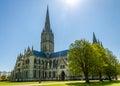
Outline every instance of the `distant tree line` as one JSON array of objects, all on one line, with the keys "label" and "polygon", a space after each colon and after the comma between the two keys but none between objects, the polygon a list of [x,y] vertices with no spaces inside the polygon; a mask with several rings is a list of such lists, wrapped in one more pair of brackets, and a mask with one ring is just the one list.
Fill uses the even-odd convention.
[{"label": "distant tree line", "polygon": [[78,76],[82,74],[84,75],[86,82],[87,83],[89,83],[89,77],[92,76],[98,76],[100,81],[104,81],[102,80],[106,78],[111,81],[111,80],[116,79],[117,81],[117,77],[120,73],[120,65],[119,61],[115,55],[108,49],[105,49],[102,44],[101,44],[97,42],[90,43],[90,42],[84,39],[80,40],[77,40],[73,43],[70,45],[70,47],[68,55],[68,65],[70,70],[74,75],[78,75]]}]

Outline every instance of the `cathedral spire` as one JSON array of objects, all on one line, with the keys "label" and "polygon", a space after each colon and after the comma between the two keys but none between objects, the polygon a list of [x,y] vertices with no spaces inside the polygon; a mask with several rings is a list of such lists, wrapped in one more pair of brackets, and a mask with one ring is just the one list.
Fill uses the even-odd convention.
[{"label": "cathedral spire", "polygon": [[50,31],[50,25],[49,12],[49,7],[47,6],[46,18],[45,25],[45,29],[46,31]]},{"label": "cathedral spire", "polygon": [[53,51],[54,53],[54,35],[50,26],[50,22],[49,13],[49,9],[47,5],[47,9],[46,16],[45,25],[43,30],[41,34],[41,51],[45,53],[47,56],[48,58],[49,56]]},{"label": "cathedral spire", "polygon": [[93,43],[97,43],[97,41],[94,31],[93,34]]}]

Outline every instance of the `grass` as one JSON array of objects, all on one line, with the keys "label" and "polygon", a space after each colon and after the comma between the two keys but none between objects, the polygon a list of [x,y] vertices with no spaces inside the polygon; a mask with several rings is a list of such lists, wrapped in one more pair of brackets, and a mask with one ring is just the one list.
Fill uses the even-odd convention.
[{"label": "grass", "polygon": [[89,83],[84,83],[84,81],[62,81],[64,82],[60,81],[45,81],[41,83],[35,82],[0,82],[0,86],[120,86],[120,81],[110,81],[112,82],[108,81],[101,82],[95,81],[91,82],[88,84]]},{"label": "grass", "polygon": [[96,82],[84,83],[78,82],[80,83],[70,83],[64,84],[66,83],[62,84],[56,84],[46,85],[49,86],[120,86],[120,81],[110,81],[112,82],[108,81],[103,81],[105,82]]},{"label": "grass", "polygon": [[89,83],[72,83],[65,85],[68,86],[120,86],[120,81],[110,81],[112,82],[108,81],[104,81],[106,82],[92,82],[88,84]]},{"label": "grass", "polygon": [[20,86],[24,85],[31,84],[36,84],[36,82],[0,82],[0,86],[11,86],[22,85]]}]

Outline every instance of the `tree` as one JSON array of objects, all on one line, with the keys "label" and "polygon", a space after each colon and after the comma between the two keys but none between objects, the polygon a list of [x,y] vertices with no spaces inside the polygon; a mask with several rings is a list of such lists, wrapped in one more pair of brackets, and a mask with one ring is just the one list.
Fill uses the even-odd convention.
[{"label": "tree", "polygon": [[104,81],[102,79],[102,75],[104,71],[104,66],[108,63],[106,62],[108,59],[107,54],[105,49],[98,43],[93,43],[93,45],[92,45],[94,49],[94,54],[95,58],[93,59],[95,59],[94,66],[92,70],[92,72],[95,71],[94,73],[97,72],[95,73],[99,76],[99,80],[102,81]]},{"label": "tree", "polygon": [[10,76],[7,76],[6,79],[8,81],[10,81]]},{"label": "tree", "polygon": [[106,65],[104,69],[105,69],[105,74],[109,77],[107,78],[111,81],[112,80],[111,77],[114,76],[115,69],[113,65],[111,64],[107,64],[109,65]]},{"label": "tree", "polygon": [[73,73],[80,74],[78,73],[83,72],[85,77],[86,83],[89,83],[89,73],[94,64],[94,53],[93,55],[94,51],[94,50],[91,43],[84,39],[80,40],[77,40],[73,43],[70,45],[70,47],[68,55],[69,62],[68,65],[70,69],[72,72]]},{"label": "tree", "polygon": [[110,81],[111,81],[111,78],[112,76],[115,77],[116,81],[117,79],[117,75],[120,74],[120,64],[118,60],[115,55],[113,55],[112,51],[111,51],[108,49],[106,49],[109,59],[108,61],[109,61],[105,68],[106,70],[105,69],[105,74],[108,76]]},{"label": "tree", "polygon": [[6,75],[2,75],[1,78],[2,81],[5,81],[6,79]]}]

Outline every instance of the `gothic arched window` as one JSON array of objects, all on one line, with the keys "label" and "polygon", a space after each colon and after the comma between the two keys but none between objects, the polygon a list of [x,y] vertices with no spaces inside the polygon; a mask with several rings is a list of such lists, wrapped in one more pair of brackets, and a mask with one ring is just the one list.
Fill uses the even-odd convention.
[{"label": "gothic arched window", "polygon": [[52,61],[50,59],[49,64],[49,68],[53,67],[52,66]]},{"label": "gothic arched window", "polygon": [[37,62],[36,58],[35,60],[34,58],[34,64],[38,63]]}]

